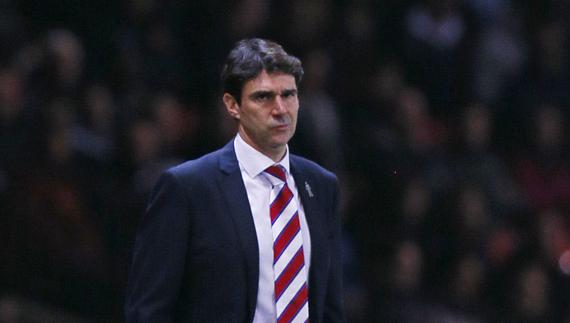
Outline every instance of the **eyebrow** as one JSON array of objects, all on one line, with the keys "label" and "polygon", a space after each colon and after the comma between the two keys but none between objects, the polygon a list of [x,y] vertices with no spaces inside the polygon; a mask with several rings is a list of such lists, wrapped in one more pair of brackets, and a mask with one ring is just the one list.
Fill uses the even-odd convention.
[{"label": "eyebrow", "polygon": [[286,89],[282,91],[282,95],[289,94],[297,94],[298,90],[294,88],[290,88],[292,89]]},{"label": "eyebrow", "polygon": [[275,93],[275,92],[267,90],[260,90],[253,92],[248,96],[252,97],[256,97],[264,95],[274,95]]},{"label": "eyebrow", "polygon": [[268,90],[259,90],[254,92],[249,95],[249,97],[253,98],[258,97],[264,95],[271,95],[273,96],[278,94],[283,95],[294,94],[298,93],[298,90],[294,88],[289,88],[291,89],[285,89],[279,93],[274,91]]}]

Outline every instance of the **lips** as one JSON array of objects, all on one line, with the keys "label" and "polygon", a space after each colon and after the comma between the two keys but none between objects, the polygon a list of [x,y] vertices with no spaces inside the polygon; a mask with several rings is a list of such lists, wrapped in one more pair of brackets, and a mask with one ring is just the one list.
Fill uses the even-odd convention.
[{"label": "lips", "polygon": [[271,127],[274,129],[281,130],[285,130],[289,128],[289,124],[282,124],[278,125]]},{"label": "lips", "polygon": [[276,117],[271,119],[270,122],[270,128],[277,131],[287,131],[291,128],[292,122],[291,118],[287,116],[283,115],[283,116]]},{"label": "lips", "polygon": [[272,129],[273,128],[277,128],[282,129],[287,128],[289,127],[291,123],[289,120],[285,119],[280,119],[282,120],[274,120],[274,124],[270,125]]}]

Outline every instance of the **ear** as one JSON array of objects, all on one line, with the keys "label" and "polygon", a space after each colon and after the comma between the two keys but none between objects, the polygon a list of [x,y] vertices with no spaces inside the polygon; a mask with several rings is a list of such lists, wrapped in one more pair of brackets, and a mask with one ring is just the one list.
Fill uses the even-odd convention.
[{"label": "ear", "polygon": [[240,118],[240,112],[239,105],[235,98],[231,94],[227,93],[224,93],[223,98],[223,102],[225,106],[228,113],[235,119],[239,120]]}]

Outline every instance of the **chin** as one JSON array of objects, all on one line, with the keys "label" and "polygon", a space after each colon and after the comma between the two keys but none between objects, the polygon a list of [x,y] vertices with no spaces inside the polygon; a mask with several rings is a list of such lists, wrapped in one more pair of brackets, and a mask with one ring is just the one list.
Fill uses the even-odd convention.
[{"label": "chin", "polygon": [[292,135],[282,135],[284,136],[279,136],[274,138],[273,143],[275,147],[283,146],[287,144],[292,137]]}]

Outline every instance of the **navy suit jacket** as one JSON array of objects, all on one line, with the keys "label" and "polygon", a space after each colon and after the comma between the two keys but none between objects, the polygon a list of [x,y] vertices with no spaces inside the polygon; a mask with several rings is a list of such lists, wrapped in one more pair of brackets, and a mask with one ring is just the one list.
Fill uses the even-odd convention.
[{"label": "navy suit jacket", "polygon": [[[141,220],[135,244],[127,291],[125,310],[127,323],[144,322],[162,323],[177,322],[251,322],[254,315],[258,288],[259,258],[257,238],[247,195],[232,141],[222,149],[172,168],[163,174],[151,194],[148,206]],[[297,185],[311,235],[312,252],[309,279],[309,313],[311,323],[328,322],[343,322],[340,246],[340,222],[338,212],[338,188],[336,176],[312,162],[297,156],[290,155],[291,172]]]}]

